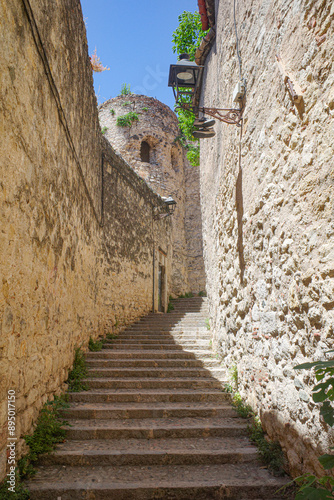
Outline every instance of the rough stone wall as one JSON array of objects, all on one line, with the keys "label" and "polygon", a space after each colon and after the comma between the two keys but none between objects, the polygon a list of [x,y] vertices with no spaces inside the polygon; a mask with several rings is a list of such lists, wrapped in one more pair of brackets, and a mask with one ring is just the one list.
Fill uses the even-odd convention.
[{"label": "rough stone wall", "polygon": [[[153,289],[153,244],[169,253],[170,230],[168,220],[153,222],[152,205],[164,207],[162,200],[150,190],[123,160],[115,156],[108,145],[103,146],[88,54],[85,31],[79,0],[60,1],[50,10],[46,2],[31,2],[32,12],[26,0],[0,3],[1,45],[7,49],[1,53],[0,70],[1,139],[0,143],[1,171],[0,195],[1,199],[0,264],[0,326],[0,478],[4,476],[6,467],[7,421],[7,390],[16,391],[16,415],[17,459],[21,453],[23,444],[22,435],[29,433],[41,407],[47,398],[63,389],[77,346],[86,347],[89,339],[112,329],[116,320],[127,323],[152,309]],[[104,228],[102,209],[103,203],[102,170],[105,166],[105,201]],[[111,199],[116,193],[118,202],[116,207]],[[129,231],[128,238],[124,240],[124,226]],[[105,165],[101,167],[103,147]]]},{"label": "rough stone wall", "polygon": [[206,289],[206,283],[203,253],[202,224],[200,196],[200,178],[199,167],[195,167],[189,164],[186,157],[184,161],[185,169],[185,190],[186,194],[185,203],[185,226],[186,248],[188,268],[188,272],[189,290],[195,293],[204,292]]},{"label": "rough stone wall", "polygon": [[[183,149],[175,140],[179,134],[178,122],[176,116],[169,107],[153,98],[140,95],[129,94],[111,99],[102,104],[99,108],[99,114],[102,127],[106,127],[105,136],[111,144],[146,182],[150,186],[159,194],[166,197],[171,195],[177,203],[175,212],[171,218],[173,239],[172,277],[171,290],[173,295],[179,295],[190,291],[197,292],[205,289],[205,279],[202,246],[201,226],[199,205],[195,205],[194,200],[199,201],[199,179],[195,168],[194,172],[190,172],[191,167],[185,157]],[[139,119],[133,122],[131,127],[122,127],[117,125],[117,119],[130,112],[137,113]],[[149,162],[141,160],[141,145],[144,140],[150,147]]]},{"label": "rough stone wall", "polygon": [[[292,475],[314,470],[321,473],[317,458],[333,442],[333,433],[325,424],[310,396],[315,381],[308,371],[296,372],[293,367],[303,361],[323,358],[326,350],[334,346],[334,223],[333,219],[334,77],[334,43],[333,38],[334,4],[328,0],[248,0],[237,4],[236,18],[244,76],[247,80],[247,98],[241,147],[241,162],[239,166],[240,128],[222,123],[216,123],[214,138],[201,141],[201,189],[204,251],[214,344],[220,353],[227,368],[237,364],[241,394],[259,413],[269,436],[280,441],[286,451]],[[202,100],[205,106],[232,107],[232,92],[239,78],[232,0],[216,0],[217,37],[206,62]],[[302,89],[303,103],[294,104],[280,74],[275,57],[280,55],[291,78]]]}]

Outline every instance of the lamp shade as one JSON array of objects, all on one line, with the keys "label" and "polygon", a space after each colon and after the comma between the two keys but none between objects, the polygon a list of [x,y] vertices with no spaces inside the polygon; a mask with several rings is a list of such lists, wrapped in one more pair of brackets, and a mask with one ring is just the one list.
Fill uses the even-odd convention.
[{"label": "lamp shade", "polygon": [[189,60],[189,54],[181,54],[180,59],[176,64],[170,66],[169,78],[168,82],[168,86],[173,87],[194,88],[196,86],[201,68],[196,63]]}]

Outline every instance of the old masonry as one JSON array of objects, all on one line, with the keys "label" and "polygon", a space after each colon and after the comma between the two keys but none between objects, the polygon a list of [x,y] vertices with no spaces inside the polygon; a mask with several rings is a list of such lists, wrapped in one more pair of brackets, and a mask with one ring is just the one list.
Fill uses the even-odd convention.
[{"label": "old masonry", "polygon": [[[0,468],[2,480],[8,470],[8,391],[15,391],[17,458],[26,452],[23,436],[31,432],[44,402],[64,391],[77,346],[87,351],[89,339],[122,330],[117,343],[87,357],[91,372],[91,389],[83,399],[72,397],[71,418],[76,422],[70,432],[72,441],[120,439],[113,454],[102,445],[90,455],[82,442],[75,452],[61,449],[55,459],[61,469],[65,455],[76,455],[67,465],[80,485],[88,481],[77,468],[81,459],[93,469],[100,460],[115,484],[125,478],[118,450],[127,461],[127,485],[140,483],[142,466],[168,490],[175,498],[235,498],[242,485],[244,498],[273,498],[281,480],[270,477],[256,465],[256,453],[245,437],[244,424],[236,417],[221,388],[231,368],[238,371],[239,393],[260,417],[267,437],[279,441],[286,455],[288,472],[293,476],[306,472],[324,473],[317,458],[333,445],[333,435],[312,399],[313,374],[294,370],[300,362],[324,359],[327,351],[334,348],[334,222],[333,218],[334,142],[334,4],[328,0],[246,0],[240,3],[234,16],[234,0],[207,0],[199,2],[209,30],[195,57],[204,68],[198,104],[210,108],[229,108],[240,70],[248,85],[242,128],[216,122],[214,137],[201,141],[200,169],[190,166],[177,140],[178,124],[174,113],[156,99],[138,95],[118,96],[97,107],[80,0],[57,1],[50,16],[47,0],[14,0],[0,5],[1,39],[5,48],[1,54],[1,121],[0,344]],[[117,490],[115,498],[151,498],[153,484],[147,479],[141,491]],[[189,483],[201,478],[196,490],[170,491],[166,476],[175,475],[175,488],[189,475]],[[166,314],[170,294],[174,299],[190,291],[195,295],[206,290],[208,298],[177,299],[174,313]],[[130,127],[117,127],[117,117],[134,110],[140,118]],[[178,205],[174,215],[166,216],[164,197],[172,195]],[[293,101],[278,59],[301,97]],[[36,481],[36,498],[52,498],[59,485],[48,492]],[[56,477],[45,459],[45,479],[50,485]],[[113,498],[108,488],[95,498]],[[77,498],[72,487],[64,498]],[[145,448],[144,441],[149,439],[154,450]],[[133,439],[131,451],[124,443]],[[237,58],[236,39],[242,56]],[[129,421],[120,429],[118,420]],[[153,465],[163,469],[151,473]]]}]

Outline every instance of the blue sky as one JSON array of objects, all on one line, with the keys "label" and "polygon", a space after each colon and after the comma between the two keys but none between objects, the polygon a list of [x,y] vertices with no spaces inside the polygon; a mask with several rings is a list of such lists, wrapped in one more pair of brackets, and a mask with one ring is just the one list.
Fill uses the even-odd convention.
[{"label": "blue sky", "polygon": [[131,90],[136,93],[155,97],[169,106],[173,109],[174,100],[172,89],[167,86],[169,65],[176,62],[176,55],[172,51],[172,34],[178,24],[178,17],[184,10],[193,12],[198,9],[196,0],[81,0],[83,15],[85,19],[90,56],[95,49],[103,64],[111,69],[100,73],[94,73],[94,85],[99,104],[110,98],[119,94],[123,83],[130,84]]}]

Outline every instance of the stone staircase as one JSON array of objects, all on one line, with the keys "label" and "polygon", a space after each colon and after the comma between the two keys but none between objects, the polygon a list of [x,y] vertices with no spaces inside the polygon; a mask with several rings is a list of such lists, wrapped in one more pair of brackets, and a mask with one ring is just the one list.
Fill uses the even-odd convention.
[{"label": "stone staircase", "polygon": [[121,333],[117,339],[105,344],[102,351],[87,353],[90,391],[70,394],[71,407],[65,414],[70,424],[66,442],[58,446],[53,454],[42,457],[37,475],[27,484],[32,500],[113,499],[117,500],[172,499],[262,499],[283,498],[282,493],[274,494],[288,480],[273,477],[258,463],[256,449],[247,439],[247,421],[239,418],[231,406],[228,394],[222,391],[224,375],[211,351],[210,333],[205,324],[207,313],[206,299],[196,298],[174,300],[174,310],[169,314],[150,314]]}]

